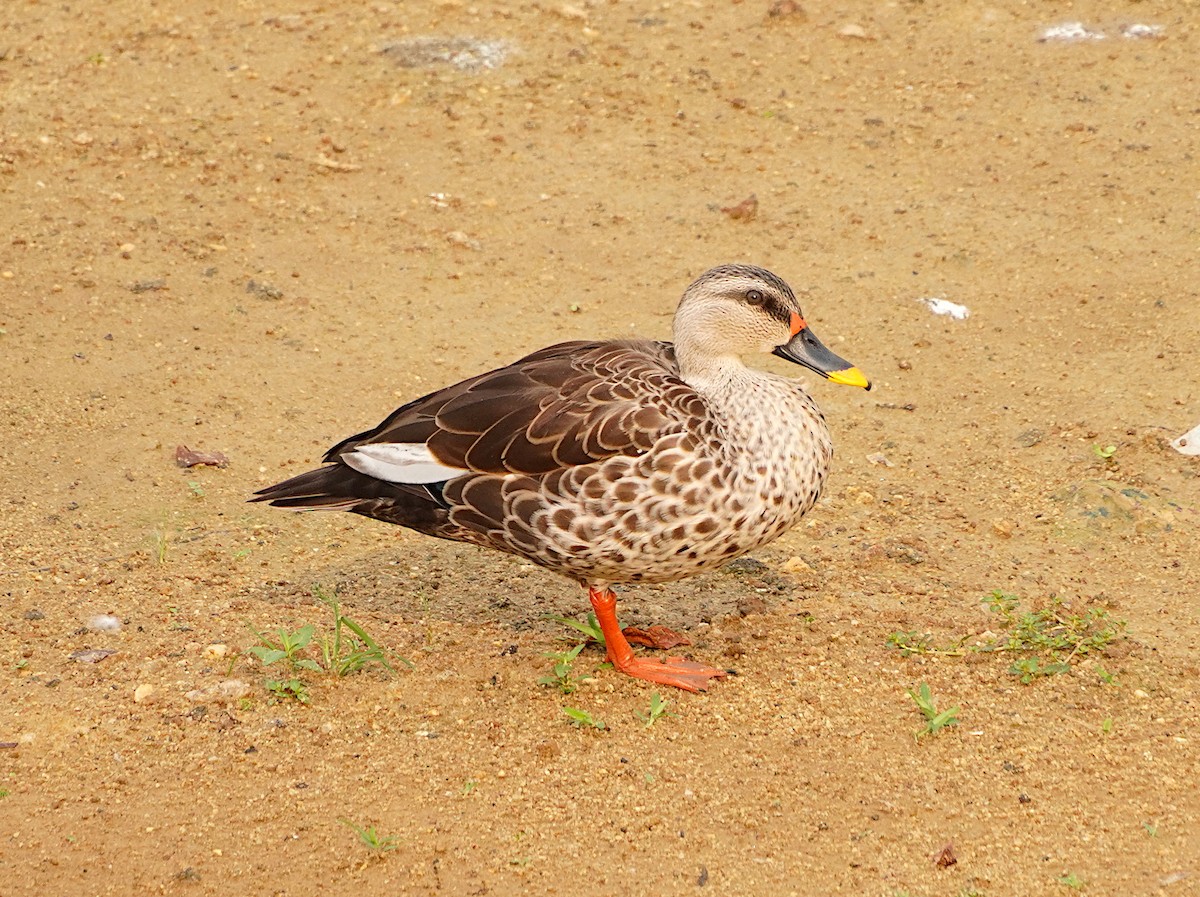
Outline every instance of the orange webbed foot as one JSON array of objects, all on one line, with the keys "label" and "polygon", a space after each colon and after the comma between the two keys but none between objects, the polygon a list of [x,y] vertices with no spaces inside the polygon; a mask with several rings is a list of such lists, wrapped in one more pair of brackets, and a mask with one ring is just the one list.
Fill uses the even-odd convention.
[{"label": "orange webbed foot", "polygon": [[[616,618],[616,594],[610,589],[599,590],[589,586],[589,597],[605,639],[608,658],[615,668],[631,676],[693,692],[705,691],[711,680],[725,678],[731,671],[712,668],[677,656],[672,656],[661,660],[636,657]],[[663,627],[651,627],[649,639],[656,646],[665,633],[679,639],[678,635]]]},{"label": "orange webbed foot", "polygon": [[662,660],[632,657],[623,663],[618,663],[610,653],[609,658],[616,668],[629,675],[656,683],[675,687],[692,692],[705,691],[712,680],[726,677],[731,671],[712,668],[680,657],[668,657]]}]

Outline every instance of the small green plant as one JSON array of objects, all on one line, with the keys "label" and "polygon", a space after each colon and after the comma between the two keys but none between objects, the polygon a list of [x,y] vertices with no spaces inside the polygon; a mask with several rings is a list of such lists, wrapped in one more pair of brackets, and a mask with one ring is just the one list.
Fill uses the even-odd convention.
[{"label": "small green plant", "polygon": [[1102,682],[1108,685],[1119,686],[1119,683],[1115,674],[1108,671],[1102,666],[1098,665],[1096,668],[1097,674]]},{"label": "small green plant", "polygon": [[923,727],[915,731],[914,735],[918,740],[924,735],[935,735],[942,729],[959,723],[958,714],[961,709],[957,706],[940,711],[936,707],[930,688],[927,683],[921,682],[915,691],[911,689],[906,692],[924,716],[926,721]]},{"label": "small green plant", "polygon": [[378,832],[375,826],[361,827],[348,819],[340,818],[339,822],[354,831],[362,844],[374,853],[382,853],[396,850],[398,846],[398,836],[383,835]]},{"label": "small green plant", "polygon": [[544,652],[543,656],[550,658],[554,661],[550,673],[539,678],[537,683],[544,686],[557,687],[562,694],[570,694],[577,690],[578,682],[574,675],[573,664],[579,653],[584,648],[586,643],[580,643],[570,650],[559,652]]},{"label": "small green plant", "polygon": [[8,797],[11,793],[8,789],[0,788],[0,799]]},{"label": "small green plant", "polygon": [[1069,872],[1058,878],[1058,883],[1079,891],[1084,888],[1084,881],[1077,875],[1073,872]]},{"label": "small green plant", "polygon": [[[370,664],[375,662],[394,674],[395,670],[389,661],[387,652],[373,640],[361,625],[341,613],[336,591],[327,594],[321,586],[317,585],[312,588],[314,597],[331,609],[333,617],[333,634],[320,639],[322,663],[325,669],[339,676],[357,673]],[[400,656],[399,660],[411,669],[411,663]]]},{"label": "small green plant", "polygon": [[[970,653],[1008,653],[1016,655],[1008,670],[1027,685],[1036,679],[1068,671],[1074,661],[1083,656],[1101,651],[1124,636],[1126,622],[1111,619],[1104,608],[1091,607],[1083,613],[1071,613],[1059,598],[1053,597],[1041,609],[1028,609],[1016,595],[996,589],[983,599],[989,610],[1000,619],[1000,635],[989,633],[975,644],[967,644],[967,637],[953,644],[936,645],[931,634],[914,631],[894,631],[887,639],[887,645],[899,651],[903,656],[922,655],[945,657],[960,657]],[[1099,675],[1106,684],[1116,684],[1116,676],[1100,667]]]},{"label": "small green plant", "polygon": [[194,498],[205,498],[205,491],[201,483],[197,481],[188,481],[187,485]]},{"label": "small green plant", "polygon": [[478,782],[472,779],[468,779],[464,783],[461,789],[461,794],[465,796],[470,794],[478,787]]},{"label": "small green plant", "polygon": [[927,633],[922,633],[915,631],[897,631],[889,635],[886,642],[887,646],[896,649],[905,657],[935,653],[941,653],[933,644],[931,635]]},{"label": "small green plant", "polygon": [[1104,461],[1111,461],[1117,450],[1117,446],[1113,444],[1104,445],[1094,444],[1092,447],[1092,451],[1097,458]]},{"label": "small green plant", "polygon": [[1023,609],[1019,597],[995,589],[985,600],[990,610],[1002,619],[1006,632],[980,647],[980,651],[1008,651],[1028,654],[1028,662],[1018,661],[1009,670],[1026,684],[1039,677],[1068,671],[1074,658],[1102,650],[1123,635],[1126,624],[1122,621],[1111,621],[1105,609],[1093,607],[1082,614],[1068,612],[1060,598],[1052,598],[1044,608],[1033,610]]},{"label": "small green plant", "polygon": [[663,716],[673,716],[673,714],[668,713],[666,709],[668,701],[661,696],[659,692],[656,691],[651,694],[650,706],[646,714],[637,713],[637,717],[642,720],[646,728],[652,727],[658,719]]},{"label": "small green plant", "polygon": [[1143,822],[1142,826],[1149,837],[1157,837],[1158,829],[1157,825],[1151,822]]},{"label": "small green plant", "polygon": [[597,641],[601,646],[605,645],[605,638],[594,613],[589,612],[585,622],[569,617],[554,615],[548,615],[545,619],[570,627],[581,633],[590,640]]},{"label": "small green plant", "polygon": [[1113,721],[1111,717],[1107,717],[1102,722],[1101,729],[1104,734],[1110,734],[1113,730]]},{"label": "small green plant", "polygon": [[1021,602],[1019,596],[995,588],[983,601],[991,612],[998,614],[1007,622],[1011,622]]},{"label": "small green plant", "polygon": [[310,695],[307,685],[300,679],[296,677],[284,680],[267,679],[264,684],[269,691],[278,698],[294,700],[307,705],[310,701]]},{"label": "small green plant", "polygon": [[1039,677],[1054,675],[1068,671],[1070,668],[1069,664],[1061,662],[1045,663],[1041,662],[1038,657],[1026,657],[1014,661],[1009,668],[1010,673],[1019,677],[1022,684],[1029,684]]},{"label": "small green plant", "polygon": [[304,655],[305,650],[312,640],[315,630],[314,624],[307,624],[294,632],[290,632],[281,626],[275,632],[276,641],[250,626],[251,631],[259,638],[260,644],[249,648],[250,652],[260,659],[264,666],[270,666],[284,660],[293,673],[301,670],[318,671],[322,668],[316,661]]},{"label": "small green plant", "polygon": [[565,707],[563,710],[570,720],[571,724],[581,728],[588,727],[603,730],[606,726],[604,722],[593,717],[590,712],[575,708]]},{"label": "small green plant", "polygon": [[[333,628],[330,634],[317,636],[315,624],[307,624],[294,631],[279,627],[271,633],[264,633],[247,624],[260,643],[247,649],[267,667],[277,664],[285,666],[291,676],[266,680],[266,687],[277,697],[286,697],[305,703],[309,701],[308,685],[301,679],[305,673],[326,672],[341,676],[357,673],[373,663],[395,673],[388,652],[373,639],[360,624],[343,614],[335,592],[330,595],[319,586],[313,586],[314,597],[329,608],[333,616]],[[413,666],[405,658],[393,655],[408,667]],[[310,656],[314,647],[318,651],[319,661]]]},{"label": "small green plant", "polygon": [[167,558],[169,543],[169,535],[165,527],[161,527],[153,530],[153,555],[156,563],[159,567],[165,565]]}]

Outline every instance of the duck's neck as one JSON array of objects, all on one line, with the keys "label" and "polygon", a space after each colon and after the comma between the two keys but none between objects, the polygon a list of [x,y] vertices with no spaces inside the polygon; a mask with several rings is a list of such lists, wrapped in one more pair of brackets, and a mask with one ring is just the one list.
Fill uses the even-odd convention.
[{"label": "duck's neck", "polygon": [[727,343],[712,336],[719,329],[712,326],[684,328],[676,326],[674,350],[682,379],[702,394],[721,393],[752,380],[759,374],[745,364],[739,354],[730,351]]},{"label": "duck's neck", "polygon": [[680,356],[678,346],[676,350],[680,368],[680,377],[702,395],[709,396],[725,395],[738,390],[759,377],[760,373],[748,367],[739,357],[732,355],[713,355],[704,353],[686,354]]}]

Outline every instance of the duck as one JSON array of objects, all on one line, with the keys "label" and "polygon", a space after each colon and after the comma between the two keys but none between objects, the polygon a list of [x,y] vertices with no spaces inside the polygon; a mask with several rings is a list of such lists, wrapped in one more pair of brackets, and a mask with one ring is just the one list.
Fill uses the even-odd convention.
[{"label": "duck", "polygon": [[803,382],[747,365],[745,358],[772,355],[794,363],[833,383],[871,389],[861,370],[832,352],[814,335],[789,284],[763,267],[727,263],[704,272],[685,289],[674,314],[671,341],[628,339],[562,342],[416,399],[395,410],[377,426],[341,441],[325,454],[322,466],[260,490],[250,499],[286,509],[350,512],[431,536],[506,552],[574,580],[585,588],[613,668],[636,678],[697,693],[732,672],[678,656],[637,657],[618,622],[615,585],[672,582],[711,571],[786,534],[815,505],[829,472],[833,451],[830,429]]}]

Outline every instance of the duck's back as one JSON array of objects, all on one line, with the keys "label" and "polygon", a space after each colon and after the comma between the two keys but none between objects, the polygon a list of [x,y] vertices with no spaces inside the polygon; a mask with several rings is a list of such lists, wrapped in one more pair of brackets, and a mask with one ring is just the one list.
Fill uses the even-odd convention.
[{"label": "duck's back", "polygon": [[[496,479],[496,487],[528,478],[582,481],[585,469],[617,456],[637,457],[650,451],[663,434],[687,429],[704,405],[680,377],[671,344],[657,340],[569,341],[545,348],[509,364],[421,397],[397,409],[377,426],[338,443],[321,459],[327,464],[260,491],[254,500],[300,510],[346,510],[444,538],[492,545],[507,520],[484,520],[486,481]],[[472,486],[470,502],[462,497],[465,487]]]},{"label": "duck's back", "polygon": [[365,445],[424,444],[441,463],[466,473],[539,475],[603,460],[617,454],[638,454],[649,449],[661,431],[686,422],[703,409],[694,392],[681,379],[670,343],[646,340],[570,341],[541,349],[513,363],[427,395],[402,406],[374,428],[351,437],[330,449],[322,460],[335,463]]}]

